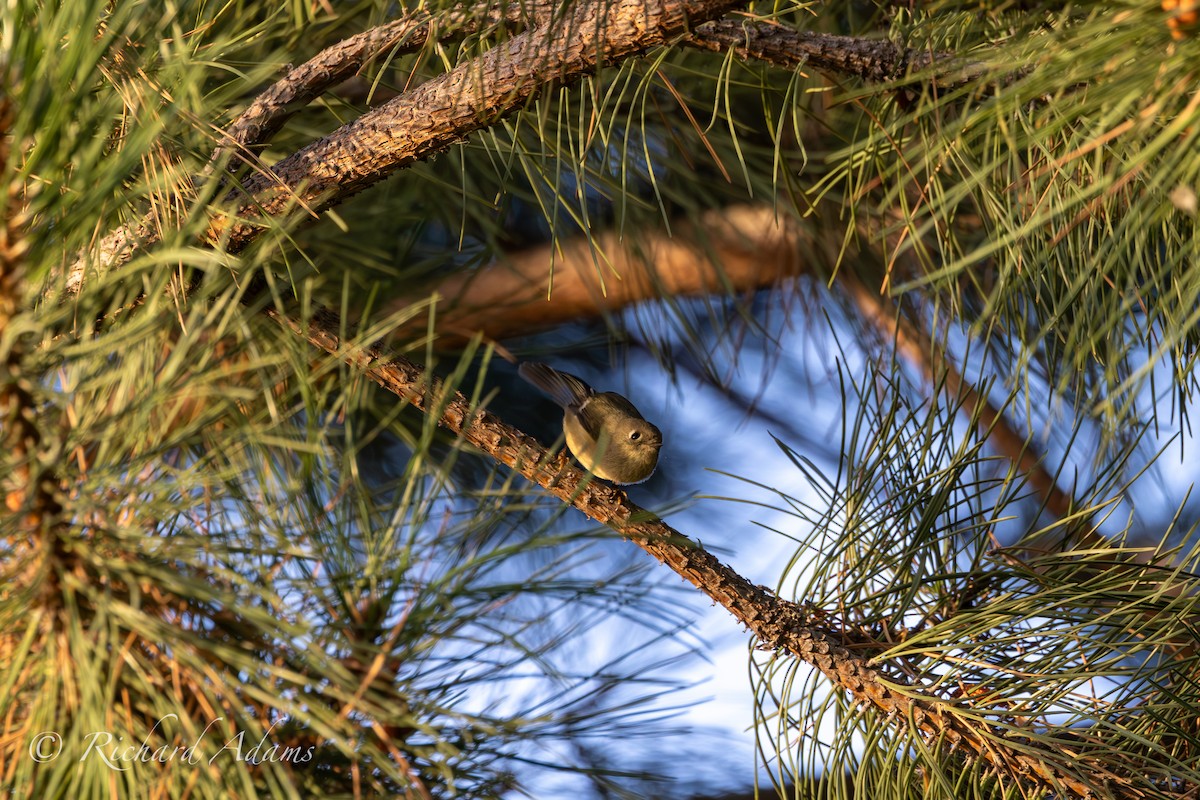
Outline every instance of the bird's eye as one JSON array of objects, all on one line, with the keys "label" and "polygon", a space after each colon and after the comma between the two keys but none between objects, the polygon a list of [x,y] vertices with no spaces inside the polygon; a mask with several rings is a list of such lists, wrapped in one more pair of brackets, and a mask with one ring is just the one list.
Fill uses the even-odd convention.
[{"label": "bird's eye", "polygon": [[638,431],[633,431],[630,435],[630,439],[635,441],[641,439],[641,433]]}]

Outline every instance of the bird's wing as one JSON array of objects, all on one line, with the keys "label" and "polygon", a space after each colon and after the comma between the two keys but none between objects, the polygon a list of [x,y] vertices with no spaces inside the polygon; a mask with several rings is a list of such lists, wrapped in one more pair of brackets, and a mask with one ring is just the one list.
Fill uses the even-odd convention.
[{"label": "bird's wing", "polygon": [[602,426],[604,419],[613,417],[615,411],[618,417],[632,417],[638,419],[644,419],[633,404],[620,394],[609,392],[592,395],[576,408],[577,415],[584,429],[595,439],[599,439]]}]

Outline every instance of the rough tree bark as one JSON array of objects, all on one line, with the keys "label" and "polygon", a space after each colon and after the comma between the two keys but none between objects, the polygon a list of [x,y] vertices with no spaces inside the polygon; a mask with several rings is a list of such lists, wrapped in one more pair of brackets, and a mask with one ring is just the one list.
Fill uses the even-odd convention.
[{"label": "rough tree bark", "polygon": [[[432,37],[441,40],[473,32],[488,24],[506,25],[515,32],[539,24],[559,37],[570,38],[578,29],[575,17],[554,21],[552,11],[560,6],[548,0],[529,0],[487,9],[483,17],[457,13],[438,18],[419,12],[361,33],[322,51],[265,90],[225,131],[210,161],[211,168],[227,153],[255,168],[259,176],[246,190],[250,193],[270,186],[281,208],[290,205],[286,198],[298,187],[317,176],[309,176],[303,164],[317,164],[307,147],[273,169],[259,163],[254,153],[300,109],[335,85],[355,75],[370,60],[414,52]],[[891,42],[798,31],[762,21],[709,19],[737,4],[712,0],[684,5],[677,0],[664,5],[676,7],[676,23],[682,14],[683,27],[645,31],[619,51],[607,53],[593,64],[559,61],[557,76],[552,62],[546,72],[551,82],[564,83],[595,68],[670,42],[673,37],[692,47],[718,52],[732,49],[742,59],[757,59],[789,70],[806,64],[823,72],[873,81],[890,79],[943,62],[953,66],[953,54],[935,54],[899,47]],[[396,97],[374,112],[370,125],[390,128],[391,137],[408,140],[421,155],[398,151],[389,156],[388,142],[381,142],[380,173],[357,175],[358,188],[345,191],[322,180],[327,191],[322,208],[332,207],[355,192],[483,127],[478,117],[467,114],[460,130],[442,130],[440,139],[421,144],[421,136],[433,136],[434,130],[405,130],[405,122],[384,109],[421,108],[429,85],[446,108],[446,84],[460,86],[473,75],[495,66],[474,61],[460,66],[438,79]],[[100,239],[92,253],[80,256],[67,272],[64,286],[68,294],[78,292],[88,268],[112,271],[161,238],[153,213],[135,223],[117,228]],[[342,163],[352,156],[339,150],[338,142],[358,151],[364,142],[347,125],[325,139],[325,156]],[[499,84],[490,84],[495,119],[517,110],[535,95],[506,97],[498,94]],[[244,245],[258,234],[252,226],[242,226],[229,244]],[[512,49],[518,56],[536,54],[536,41],[526,34],[522,45]],[[315,217],[314,198],[292,197],[291,204],[308,207]],[[272,212],[249,203],[238,212],[253,215]],[[299,183],[287,184],[278,169],[288,162],[286,174]],[[227,221],[216,224],[208,239],[218,238]],[[935,88],[941,79],[934,75],[926,79]],[[548,59],[565,55],[546,53]]]}]

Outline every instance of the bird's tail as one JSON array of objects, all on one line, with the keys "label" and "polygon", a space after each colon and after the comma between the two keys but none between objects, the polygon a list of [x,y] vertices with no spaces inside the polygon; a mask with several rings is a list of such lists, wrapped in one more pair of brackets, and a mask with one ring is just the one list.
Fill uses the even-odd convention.
[{"label": "bird's tail", "polygon": [[579,404],[593,393],[591,389],[585,382],[573,375],[555,369],[543,363],[535,362],[524,362],[519,365],[518,372],[527,381],[537,387],[563,408]]}]

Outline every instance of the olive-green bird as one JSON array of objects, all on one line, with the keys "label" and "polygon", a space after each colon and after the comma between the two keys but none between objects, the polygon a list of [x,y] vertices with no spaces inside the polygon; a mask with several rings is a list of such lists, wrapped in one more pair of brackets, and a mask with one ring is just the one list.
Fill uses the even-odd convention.
[{"label": "olive-green bird", "polygon": [[628,399],[614,392],[598,393],[578,377],[555,369],[543,363],[525,362],[518,369],[520,375],[547,395],[564,409],[563,427],[567,446],[576,459],[587,469],[600,478],[621,485],[641,483],[649,478],[655,470],[662,444],[662,435],[658,428],[646,420]]}]

